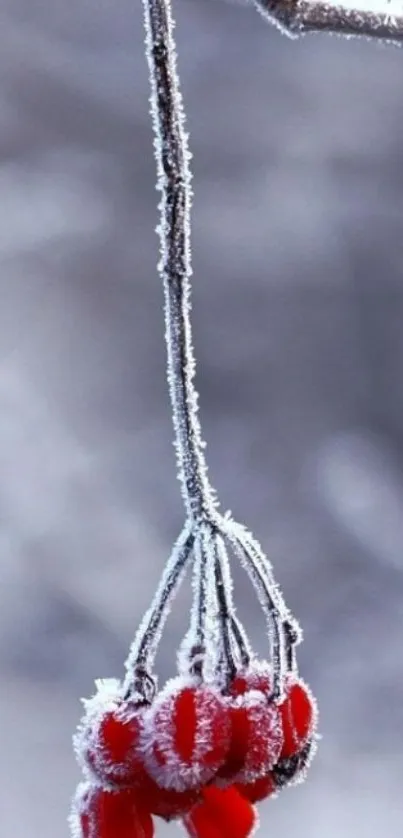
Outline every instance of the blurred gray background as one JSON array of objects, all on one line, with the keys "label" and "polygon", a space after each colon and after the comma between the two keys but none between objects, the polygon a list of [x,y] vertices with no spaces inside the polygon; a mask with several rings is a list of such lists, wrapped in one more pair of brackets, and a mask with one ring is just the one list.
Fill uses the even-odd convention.
[{"label": "blurred gray background", "polygon": [[[271,557],[289,603],[306,630],[300,665],[320,701],[322,743],[307,784],[262,807],[262,836],[298,834],[299,838],[395,838],[402,834],[403,633],[403,51],[372,44],[315,36],[293,43],[271,30],[253,9],[212,0],[175,0],[180,66],[194,157],[194,322],[203,421],[212,478],[225,507],[252,528]],[[67,838],[66,814],[78,775],[70,739],[80,714],[79,696],[92,694],[94,677],[121,675],[125,653],[182,523],[165,378],[161,288],[156,271],[156,203],[141,6],[132,0],[0,0],[0,777],[0,835],[21,838]],[[183,590],[168,626],[158,668],[163,678],[174,669],[174,649],[187,625],[188,594]],[[264,650],[264,628],[241,573],[236,572],[237,599],[257,648]],[[159,823],[158,835],[174,837],[180,827]]]}]

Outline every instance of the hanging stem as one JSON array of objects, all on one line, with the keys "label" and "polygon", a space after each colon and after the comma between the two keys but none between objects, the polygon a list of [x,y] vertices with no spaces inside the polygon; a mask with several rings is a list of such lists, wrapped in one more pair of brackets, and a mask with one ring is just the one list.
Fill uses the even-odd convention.
[{"label": "hanging stem", "polygon": [[227,620],[231,638],[236,648],[241,665],[246,668],[250,663],[252,652],[249,640],[243,625],[237,617],[233,599],[233,584],[230,567],[228,554],[223,536],[217,531],[215,541],[215,568],[216,586],[222,590],[221,596],[224,601],[223,615]]},{"label": "hanging stem", "polygon": [[240,538],[238,538],[235,531],[227,531],[226,535],[231,546],[245,568],[255,589],[267,620],[269,633],[271,657],[273,672],[273,698],[277,699],[281,697],[283,690],[284,679],[287,663],[284,659],[286,641],[283,628],[283,616],[274,599],[272,590],[266,579],[262,574],[260,569],[255,563],[254,558]]},{"label": "hanging stem", "polygon": [[[203,540],[201,530],[196,535],[194,549],[195,557],[193,569],[193,602],[191,616],[190,628],[185,641],[185,650],[181,657],[181,669],[186,669],[196,676],[203,677],[206,654],[206,635],[208,616],[209,594],[208,590],[209,582],[209,558]],[[182,661],[185,660],[185,667]]]},{"label": "hanging stem", "polygon": [[158,178],[158,188],[162,194],[159,206],[161,217],[159,228],[161,259],[159,265],[164,291],[168,378],[172,409],[179,478],[187,514],[195,520],[212,511],[217,503],[208,479],[197,405],[198,396],[193,383],[195,368],[190,317],[190,278],[192,273],[190,241],[191,175],[189,167],[190,155],[184,126],[185,120],[176,64],[176,56],[170,0],[143,0],[144,6],[146,37],[146,49],[151,85],[150,103],[155,137],[154,144]]},{"label": "hanging stem", "polygon": [[125,690],[130,690],[137,677],[137,673],[142,672],[146,673],[151,670],[157,646],[173,599],[177,592],[184,576],[194,543],[194,536],[188,525],[181,533],[173,549],[169,560],[166,565],[150,608],[146,613],[138,630],[125,665],[127,672],[124,684]]},{"label": "hanging stem", "polygon": [[280,588],[275,580],[271,564],[265,555],[257,539],[245,528],[231,521],[231,527],[235,532],[247,561],[252,562],[254,567],[254,574],[259,581],[261,591],[266,590],[267,606],[269,612],[277,611],[282,624],[282,633],[284,648],[288,671],[296,671],[297,667],[296,661],[295,648],[302,640],[302,632],[299,624],[286,605]]},{"label": "hanging stem", "polygon": [[233,634],[233,627],[237,628],[237,623],[232,602],[232,582],[227,564],[227,556],[223,542],[220,536],[216,534],[213,541],[214,561],[214,570],[216,589],[216,594],[219,611],[219,618],[221,626],[221,633],[223,648],[223,668],[227,686],[235,676],[237,669],[233,654],[232,642]]},{"label": "hanging stem", "polygon": [[230,618],[230,623],[232,635],[237,646],[240,659],[243,668],[248,668],[251,658],[251,647],[244,628],[242,624],[233,613]]}]

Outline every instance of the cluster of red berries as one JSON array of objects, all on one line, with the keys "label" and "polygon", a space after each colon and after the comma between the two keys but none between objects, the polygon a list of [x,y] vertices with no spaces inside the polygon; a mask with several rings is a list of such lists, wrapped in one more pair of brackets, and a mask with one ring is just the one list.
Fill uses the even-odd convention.
[{"label": "cluster of red berries", "polygon": [[294,673],[287,676],[284,695],[278,700],[273,700],[271,671],[267,664],[254,662],[233,677],[225,692],[195,676],[179,676],[169,681],[153,700],[148,701],[123,695],[118,681],[99,682],[97,695],[86,703],[86,714],[75,740],[76,750],[87,778],[79,787],[74,804],[73,820],[78,838],[151,838],[154,834],[153,815],[166,819],[180,818],[191,838],[247,838],[257,824],[256,803],[276,794],[283,786],[302,780],[314,746],[317,716],[315,703],[307,686]]}]

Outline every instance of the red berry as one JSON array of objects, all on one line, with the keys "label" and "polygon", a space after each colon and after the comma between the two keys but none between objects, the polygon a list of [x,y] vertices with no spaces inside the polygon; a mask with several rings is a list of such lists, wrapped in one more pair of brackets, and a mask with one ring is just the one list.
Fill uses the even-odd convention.
[{"label": "red berry", "polygon": [[184,823],[191,838],[248,838],[256,825],[257,817],[255,809],[239,792],[233,785],[225,789],[209,786],[202,791],[203,798],[202,802],[195,806],[184,819]]},{"label": "red berry", "polygon": [[118,785],[138,784],[142,782],[145,774],[142,755],[139,749],[139,741],[142,728],[142,711],[132,707],[128,704],[122,702],[98,718],[89,726],[87,737],[87,745],[84,753],[84,757],[87,763],[97,777],[102,783],[110,783]]},{"label": "red berry", "polygon": [[279,707],[283,729],[283,744],[280,756],[280,759],[288,758],[299,752],[308,739],[311,735],[316,725],[316,721],[317,711],[315,702],[307,686],[300,680],[289,680],[286,691],[286,697],[284,701]]},{"label": "red berry", "polygon": [[152,819],[150,813],[140,806],[132,790],[125,789],[116,792],[106,791],[88,784],[84,787],[79,787],[75,803],[76,811],[74,816],[76,823],[75,833],[82,838],[127,838],[153,838],[154,830]]},{"label": "red berry", "polygon": [[74,744],[77,758],[87,776],[93,776],[97,784],[107,787],[132,785],[140,783],[144,774],[143,760],[139,745],[140,735],[142,731],[145,708],[144,704],[135,704],[129,700],[124,700],[122,696],[122,687],[119,681],[112,679],[96,681],[97,691],[92,698],[84,702],[86,713],[74,738]]},{"label": "red berry", "polygon": [[192,679],[175,678],[171,680],[160,694],[149,711],[144,745],[148,770],[160,786],[181,791],[199,787],[210,781],[224,761],[229,747],[230,727],[229,714],[227,704],[215,690]]},{"label": "red berry", "polygon": [[282,747],[282,733],[280,716],[275,703],[269,703],[264,695],[256,691],[249,691],[230,704],[231,734],[230,746],[224,766],[218,770],[218,777],[236,782],[249,783],[260,777],[265,776],[277,761]]},{"label": "red berry", "polygon": [[[312,695],[303,681],[290,675],[286,688],[287,694],[285,700],[279,707],[283,728],[284,741],[281,753],[281,758],[291,756],[299,751],[302,746],[312,732],[316,722],[316,707]],[[230,685],[230,692],[234,697],[243,695],[249,690],[259,690],[269,697],[272,686],[272,678],[270,665],[264,662],[253,661],[247,669],[239,672]]]},{"label": "red berry", "polygon": [[277,794],[277,787],[272,770],[268,774],[250,783],[237,783],[236,787],[243,797],[244,797],[253,804],[273,796]]}]

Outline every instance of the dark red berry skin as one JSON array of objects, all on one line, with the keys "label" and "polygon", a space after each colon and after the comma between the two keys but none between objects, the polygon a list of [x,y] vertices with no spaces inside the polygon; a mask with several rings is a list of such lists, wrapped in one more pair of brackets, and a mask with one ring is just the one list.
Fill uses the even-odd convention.
[{"label": "dark red berry skin", "polygon": [[298,680],[288,686],[285,700],[279,707],[282,722],[283,732],[283,744],[280,756],[280,759],[286,759],[298,753],[311,735],[315,724],[315,708],[313,700],[307,688],[304,683]]},{"label": "dark red berry skin", "polygon": [[122,790],[114,792],[104,790],[97,787],[92,787],[80,805],[80,821],[83,838],[140,838],[153,838],[154,830],[151,815],[138,803],[132,790]]}]

